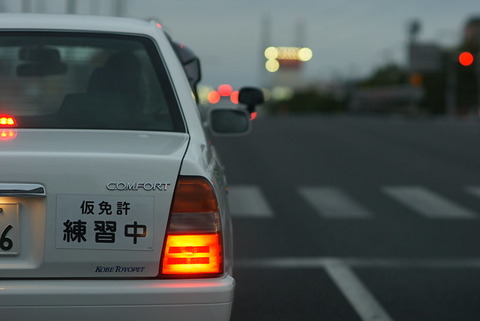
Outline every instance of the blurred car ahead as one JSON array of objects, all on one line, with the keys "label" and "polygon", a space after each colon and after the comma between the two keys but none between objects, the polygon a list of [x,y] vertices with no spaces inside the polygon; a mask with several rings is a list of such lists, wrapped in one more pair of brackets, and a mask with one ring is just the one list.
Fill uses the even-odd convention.
[{"label": "blurred car ahead", "polygon": [[235,282],[232,276],[232,231],[226,196],[224,171],[207,137],[206,129],[220,135],[240,134],[249,130],[248,112],[241,110],[215,109],[202,119],[192,95],[192,82],[172,42],[157,23],[117,18],[53,15],[0,15],[0,320],[22,320],[229,320]]}]

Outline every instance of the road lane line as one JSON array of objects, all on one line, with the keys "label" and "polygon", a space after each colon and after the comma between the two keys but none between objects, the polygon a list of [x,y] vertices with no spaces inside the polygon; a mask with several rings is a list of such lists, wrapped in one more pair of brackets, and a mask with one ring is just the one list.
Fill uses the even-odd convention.
[{"label": "road lane line", "polygon": [[478,218],[476,213],[437,194],[419,186],[407,186],[403,187],[385,187],[381,190],[386,194],[422,215],[428,218],[435,219],[469,219]]},{"label": "road lane line", "polygon": [[371,218],[374,216],[365,208],[338,188],[326,187],[300,187],[299,192],[307,201],[319,214],[321,216],[325,218],[344,219],[362,219]]},{"label": "road lane line", "polygon": [[244,217],[267,218],[273,217],[273,212],[268,203],[260,188],[252,185],[235,185],[230,187],[228,196],[229,200],[230,210],[233,217]]},{"label": "road lane line", "polygon": [[480,257],[462,258],[464,259],[454,258],[363,258],[345,257],[341,258],[329,257],[275,257],[271,258],[244,258],[246,259],[239,258],[235,260],[235,268],[272,269],[312,269],[325,268],[330,262],[340,260],[345,264],[351,267],[358,268],[392,268],[396,269],[401,268],[409,269],[416,268],[439,269],[480,269]]},{"label": "road lane line", "polygon": [[325,268],[327,273],[337,286],[350,303],[362,320],[367,321],[393,321],[386,311],[375,298],[372,294],[350,268],[340,260],[332,260],[326,263]]}]

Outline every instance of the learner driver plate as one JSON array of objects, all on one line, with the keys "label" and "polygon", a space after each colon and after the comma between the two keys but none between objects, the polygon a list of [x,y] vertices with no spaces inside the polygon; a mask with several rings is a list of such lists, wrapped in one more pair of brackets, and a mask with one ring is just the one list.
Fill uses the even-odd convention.
[{"label": "learner driver plate", "polygon": [[57,195],[56,236],[56,248],[74,249],[134,250],[152,251],[153,247],[154,229],[154,198],[150,196],[110,196],[88,195]]}]

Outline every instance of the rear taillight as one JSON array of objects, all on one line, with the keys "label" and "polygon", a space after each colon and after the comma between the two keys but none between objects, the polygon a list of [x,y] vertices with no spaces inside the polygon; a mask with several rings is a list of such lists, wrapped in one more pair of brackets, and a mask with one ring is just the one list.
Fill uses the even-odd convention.
[{"label": "rear taillight", "polygon": [[162,256],[161,275],[167,277],[189,277],[217,275],[223,273],[223,250],[221,232],[221,224],[217,200],[213,188],[206,179],[199,177],[180,177],[176,187]]},{"label": "rear taillight", "polygon": [[16,127],[17,125],[15,118],[7,114],[0,114],[0,127]]},{"label": "rear taillight", "polygon": [[6,114],[0,114],[0,141],[7,141],[15,139],[17,135],[17,130],[12,128],[17,127],[17,123],[15,119],[15,118],[10,115]]}]

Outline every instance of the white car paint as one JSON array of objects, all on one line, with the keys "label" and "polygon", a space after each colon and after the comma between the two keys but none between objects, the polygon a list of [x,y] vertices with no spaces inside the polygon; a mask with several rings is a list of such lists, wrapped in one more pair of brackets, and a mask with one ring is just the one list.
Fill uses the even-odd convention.
[{"label": "white car paint", "polygon": [[[0,142],[0,184],[40,184],[45,188],[46,196],[20,197],[0,195],[0,204],[19,204],[20,245],[21,249],[17,255],[0,254],[0,320],[135,320],[229,320],[235,283],[232,274],[232,249],[231,226],[225,192],[225,180],[222,167],[213,148],[207,140],[196,103],[192,98],[191,89],[180,64],[163,31],[156,23],[119,18],[57,15],[0,15],[0,33],[7,31],[54,31],[141,35],[153,39],[160,50],[176,95],[186,129],[186,133],[118,130],[58,129],[15,129],[19,132],[14,140]],[[178,176],[204,176],[215,189],[221,218],[224,247],[224,271],[222,275],[209,278],[171,279],[157,278],[169,212]],[[136,219],[146,219],[154,232],[140,249],[128,244],[117,247],[82,244],[74,246],[65,242],[60,228],[66,221],[78,219],[82,199],[98,204],[105,200],[112,204],[126,200],[133,207],[138,203]],[[64,213],[75,204],[79,206],[70,213]]]}]

